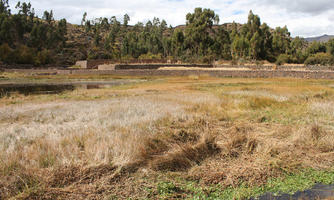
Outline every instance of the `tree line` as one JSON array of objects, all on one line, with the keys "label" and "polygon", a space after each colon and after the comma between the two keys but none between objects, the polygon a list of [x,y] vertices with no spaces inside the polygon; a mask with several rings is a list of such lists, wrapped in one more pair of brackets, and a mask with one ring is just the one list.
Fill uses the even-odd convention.
[{"label": "tree line", "polygon": [[[292,38],[287,26],[272,29],[266,23],[262,23],[259,16],[250,11],[248,17],[247,23],[240,25],[232,23],[230,29],[219,25],[219,17],[213,10],[209,9],[196,8],[193,13],[186,14],[186,25],[183,27],[168,27],[166,21],[155,18],[144,24],[140,22],[129,28],[128,23],[130,19],[128,15],[124,15],[123,24],[113,17],[109,20],[106,18],[100,18],[97,20],[86,20],[87,13],[85,13],[82,21],[82,25],[85,29],[87,33],[92,33],[94,50],[88,53],[88,59],[104,58],[108,59],[137,58],[170,58],[180,60],[187,62],[211,62],[222,59],[236,61],[256,61],[265,60],[279,64],[290,63],[303,63],[313,65],[317,64],[326,65],[333,64],[334,50],[334,39],[326,43],[318,42],[309,43],[300,37]],[[97,54],[97,49],[102,47],[101,43],[104,47],[102,53]],[[101,32],[109,32],[103,38]]]},{"label": "tree line", "polygon": [[[166,21],[155,18],[144,23],[140,22],[132,26],[128,25],[131,19],[126,13],[121,21],[114,16],[110,18],[102,17],[92,20],[87,19],[87,13],[84,13],[81,23],[78,27],[87,39],[86,52],[82,59],[113,59],[117,60],[136,59],[170,59],[188,62],[209,63],[219,60],[230,60],[234,62],[253,62],[265,60],[279,64],[290,63],[303,63],[311,65],[319,64],[324,65],[330,65],[334,63],[334,39],[326,43],[317,42],[309,43],[300,37],[292,38],[287,27],[270,28],[266,23],[262,23],[259,16],[250,11],[247,23],[241,25],[233,22],[228,28],[219,24],[219,16],[211,9],[196,8],[194,12],[186,14],[186,26],[170,27]],[[12,15],[8,5],[8,0],[0,0],[0,58],[3,63],[20,63],[45,64],[53,62],[53,56],[61,54],[67,47],[67,23],[65,19],[55,22],[52,11],[45,11],[42,18],[37,17],[30,3],[17,3],[18,12]]]}]

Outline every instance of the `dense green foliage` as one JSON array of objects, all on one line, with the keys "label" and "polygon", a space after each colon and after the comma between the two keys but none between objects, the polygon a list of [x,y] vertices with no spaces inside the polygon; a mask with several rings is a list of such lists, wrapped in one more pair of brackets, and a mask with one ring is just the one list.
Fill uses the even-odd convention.
[{"label": "dense green foliage", "polygon": [[[145,58],[171,58],[178,60],[189,62],[204,62],[208,63],[218,60],[248,61],[267,60],[280,65],[287,63],[302,63],[316,65],[316,64],[327,65],[333,64],[333,59],[327,58],[334,56],[334,40],[324,43],[317,42],[309,43],[300,37],[292,38],[287,27],[278,27],[272,30],[266,23],[262,23],[259,16],[250,11],[247,23],[243,25],[233,23],[229,29],[219,24],[219,16],[212,10],[208,9],[196,8],[193,13],[186,14],[186,25],[168,29],[166,21],[155,18],[145,24],[139,22],[134,26],[128,26],[130,18],[126,13],[122,25],[114,16],[109,20],[106,18],[100,18],[96,20],[86,21],[87,13],[83,15],[84,28],[94,39],[93,46],[87,55],[89,59],[105,58],[114,59]],[[327,53],[326,56],[319,56],[318,53]]]},{"label": "dense green foliage", "polygon": [[65,19],[56,22],[53,17],[53,11],[45,11],[42,20],[35,15],[34,9],[32,8],[30,3],[20,2],[17,3],[16,8],[19,12],[16,14],[11,14],[11,10],[9,9],[8,0],[0,0],[0,56],[0,60],[7,63],[30,64],[38,65],[51,63],[53,61],[52,57],[57,53],[61,52],[66,43],[67,23]]},{"label": "dense green foliage", "polygon": [[[333,64],[334,48],[334,40],[324,43],[317,42],[309,43],[300,37],[292,38],[286,26],[272,29],[265,23],[261,23],[260,17],[250,11],[247,23],[242,25],[234,23],[229,26],[219,25],[219,16],[211,9],[196,8],[193,13],[186,14],[186,25],[174,28],[168,26],[166,21],[155,18],[145,24],[139,22],[133,26],[129,25],[130,17],[125,13],[122,23],[114,16],[109,19],[104,17],[93,20],[87,20],[87,13],[84,13],[80,26],[75,26],[82,31],[82,35],[87,39],[84,46],[78,47],[72,44],[71,48],[76,48],[83,52],[81,59],[107,59],[124,60],[133,58],[140,59],[162,59],[160,58],[179,60],[187,62],[197,62],[208,63],[218,60],[233,60],[233,63],[249,61],[267,60],[280,65],[286,63],[297,63],[329,65]],[[68,48],[67,37],[68,26],[66,20],[54,21],[53,12],[45,11],[42,18],[37,17],[30,3],[17,3],[18,13],[12,14],[8,4],[8,0],[0,0],[0,62],[10,63],[42,65],[55,62],[61,56],[65,57],[63,53]]]}]

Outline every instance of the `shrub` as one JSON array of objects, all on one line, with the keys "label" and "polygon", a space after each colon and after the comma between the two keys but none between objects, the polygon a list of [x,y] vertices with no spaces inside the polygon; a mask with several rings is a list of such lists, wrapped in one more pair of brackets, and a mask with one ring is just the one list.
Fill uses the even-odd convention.
[{"label": "shrub", "polygon": [[237,58],[233,57],[231,63],[233,66],[236,65],[238,65],[238,61]]},{"label": "shrub", "polygon": [[130,55],[123,55],[121,59],[123,60],[121,61],[127,61],[135,59]]},{"label": "shrub", "polygon": [[145,59],[162,59],[162,55],[160,53],[158,54],[146,53],[148,54],[144,54],[140,55],[138,59],[144,60]]},{"label": "shrub", "polygon": [[241,65],[245,65],[246,62],[247,64],[247,60],[243,58],[241,58],[238,60],[238,64]]},{"label": "shrub", "polygon": [[102,53],[98,47],[93,47],[93,48],[89,50],[88,54],[88,58],[86,59],[91,60],[100,59],[104,59],[105,56],[103,51]]},{"label": "shrub", "polygon": [[199,61],[198,59],[199,63],[211,64],[214,60],[214,57],[210,55],[205,56],[201,57],[200,57]]},{"label": "shrub", "polygon": [[330,55],[334,56],[334,39],[332,39],[328,41],[327,44],[327,53],[332,54]]},{"label": "shrub", "polygon": [[39,52],[38,52],[36,57],[35,58],[34,64],[37,65],[39,65],[48,64],[52,62],[52,59],[51,52],[47,50],[43,50]]},{"label": "shrub", "polygon": [[296,54],[292,56],[291,54],[290,59],[290,63],[295,63],[302,64],[304,63],[308,56],[307,52],[299,50],[297,50]]},{"label": "shrub", "polygon": [[3,43],[0,47],[0,60],[7,63],[9,63],[14,59],[11,59],[12,55],[12,51],[13,51],[6,42],[4,45]]},{"label": "shrub", "polygon": [[277,65],[282,65],[289,62],[290,60],[290,59],[289,55],[285,54],[280,54],[277,59],[276,62]]},{"label": "shrub", "polygon": [[305,64],[308,65],[330,65],[334,63],[333,55],[332,57],[330,54],[326,53],[316,53],[318,54],[311,55],[305,60]]},{"label": "shrub", "polygon": [[35,58],[34,54],[34,50],[24,45],[20,45],[14,52],[15,56],[17,56],[17,60],[16,58],[15,63],[20,64],[34,64]]},{"label": "shrub", "polygon": [[53,61],[51,52],[48,50],[44,50],[37,52],[35,48],[30,48],[24,45],[19,46],[15,49],[14,50],[10,48],[8,44],[2,44],[0,47],[0,60],[6,63],[27,64],[40,65],[47,64],[51,63]]}]

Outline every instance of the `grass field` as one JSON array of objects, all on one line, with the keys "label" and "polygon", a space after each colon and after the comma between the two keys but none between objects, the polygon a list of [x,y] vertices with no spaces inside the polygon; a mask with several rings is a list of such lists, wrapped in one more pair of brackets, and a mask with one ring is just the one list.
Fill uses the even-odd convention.
[{"label": "grass field", "polygon": [[[334,81],[291,79],[239,79],[190,76],[188,77],[133,77],[146,81],[108,88],[87,90],[79,89],[58,94],[24,96],[17,94],[0,99],[0,199],[180,199],[245,199],[258,196],[266,192],[278,193],[283,192],[290,193],[308,188],[317,183],[332,184],[334,179]],[[27,77],[16,74],[3,74],[0,82],[43,82],[71,80],[104,80],[121,79],[130,77],[88,77],[82,76],[56,77]]]}]

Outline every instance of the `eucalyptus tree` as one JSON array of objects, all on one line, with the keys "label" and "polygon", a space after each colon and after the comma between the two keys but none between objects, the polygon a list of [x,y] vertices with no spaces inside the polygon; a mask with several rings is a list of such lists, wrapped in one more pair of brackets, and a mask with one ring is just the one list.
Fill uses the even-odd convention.
[{"label": "eucalyptus tree", "polygon": [[194,13],[188,13],[186,16],[186,27],[185,31],[186,41],[186,48],[191,50],[190,51],[192,55],[195,55],[202,56],[206,55],[210,46],[212,45],[213,41],[212,36],[211,38],[210,33],[212,33],[212,27],[214,23],[215,20],[217,20],[218,16],[213,10],[209,9],[195,8]]},{"label": "eucalyptus tree", "polygon": [[123,18],[123,24],[126,28],[127,27],[130,20],[130,18],[128,14],[125,14]]}]

